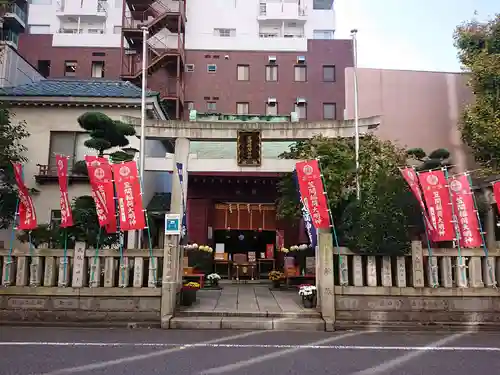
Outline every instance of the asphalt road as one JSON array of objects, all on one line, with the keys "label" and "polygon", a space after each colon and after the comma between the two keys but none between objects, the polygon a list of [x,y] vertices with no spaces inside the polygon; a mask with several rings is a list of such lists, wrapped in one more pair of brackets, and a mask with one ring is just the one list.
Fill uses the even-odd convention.
[{"label": "asphalt road", "polygon": [[185,374],[272,375],[292,374],[303,375],[331,374],[340,375],[444,375],[497,374],[500,368],[500,334],[494,333],[455,332],[449,333],[387,332],[284,332],[262,331],[254,332],[224,331],[182,331],[106,329],[39,328],[0,327],[0,375],[63,375],[67,374],[120,375],[181,375]]}]

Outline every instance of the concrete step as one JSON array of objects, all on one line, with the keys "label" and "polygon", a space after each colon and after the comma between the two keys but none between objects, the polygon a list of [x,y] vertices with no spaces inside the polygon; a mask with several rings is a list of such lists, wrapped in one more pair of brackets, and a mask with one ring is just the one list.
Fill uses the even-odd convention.
[{"label": "concrete step", "polygon": [[301,317],[255,317],[233,316],[218,316],[212,315],[210,316],[175,316],[170,321],[170,329],[187,329],[191,330],[198,329],[202,330],[219,329],[252,330],[269,330],[292,331],[325,331],[325,324],[324,320],[318,317],[313,318]]},{"label": "concrete step", "polygon": [[245,317],[250,318],[254,317],[265,318],[321,318],[321,314],[317,311],[314,310],[301,312],[282,312],[258,311],[226,310],[228,311],[220,310],[221,311],[213,310],[184,310],[180,309],[176,312],[176,316],[183,317],[204,317],[208,316],[221,317]]}]

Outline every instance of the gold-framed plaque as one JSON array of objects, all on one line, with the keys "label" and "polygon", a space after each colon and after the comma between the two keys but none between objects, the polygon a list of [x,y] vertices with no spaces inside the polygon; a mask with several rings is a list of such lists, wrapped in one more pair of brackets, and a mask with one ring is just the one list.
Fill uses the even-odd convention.
[{"label": "gold-framed plaque", "polygon": [[261,131],[239,131],[237,138],[237,160],[238,166],[260,166],[262,161],[261,148]]}]

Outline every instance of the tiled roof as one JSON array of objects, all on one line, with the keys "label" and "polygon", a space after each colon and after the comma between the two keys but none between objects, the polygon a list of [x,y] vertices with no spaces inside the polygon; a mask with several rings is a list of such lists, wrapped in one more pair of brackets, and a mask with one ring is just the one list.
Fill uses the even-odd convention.
[{"label": "tiled roof", "polygon": [[[190,144],[190,154],[196,154],[199,159],[215,159],[236,158],[237,154],[237,143],[234,141],[217,142],[201,141],[192,141]],[[277,159],[280,154],[287,151],[290,151],[290,145],[294,143],[290,141],[268,141],[266,142],[262,142],[262,157],[266,158]]]},{"label": "tiled roof", "polygon": [[155,194],[150,201],[147,206],[147,212],[153,214],[164,214],[170,211],[171,197],[171,193],[155,193]]},{"label": "tiled roof", "polygon": [[[82,97],[105,98],[141,98],[141,89],[129,82],[117,80],[108,80],[96,79],[92,80],[70,79],[65,79],[48,79],[28,84],[12,87],[0,89],[0,96],[18,96],[41,97]],[[154,96],[158,93],[149,91],[147,96]]]}]

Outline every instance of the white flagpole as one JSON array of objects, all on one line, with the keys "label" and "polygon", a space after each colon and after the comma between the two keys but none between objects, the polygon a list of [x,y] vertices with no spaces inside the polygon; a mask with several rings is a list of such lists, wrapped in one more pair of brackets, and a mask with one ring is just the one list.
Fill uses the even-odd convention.
[{"label": "white flagpole", "polygon": [[[140,141],[140,149],[139,160],[140,170],[139,168],[142,188],[144,191],[144,187],[145,159],[145,128],[146,106],[147,80],[147,43],[148,29],[146,26],[142,26],[142,43],[143,41],[142,50],[142,78],[141,101],[141,118]],[[138,237],[138,248],[140,249],[142,246],[142,230],[137,231]]]},{"label": "white flagpole", "polygon": [[361,193],[360,188],[359,167],[360,169],[359,160],[359,117],[358,86],[357,63],[357,29],[351,30],[351,35],[353,43],[354,77],[354,109],[355,131],[355,159],[356,177],[355,175],[356,183],[356,195],[358,201]]}]

